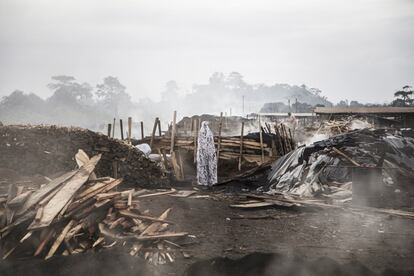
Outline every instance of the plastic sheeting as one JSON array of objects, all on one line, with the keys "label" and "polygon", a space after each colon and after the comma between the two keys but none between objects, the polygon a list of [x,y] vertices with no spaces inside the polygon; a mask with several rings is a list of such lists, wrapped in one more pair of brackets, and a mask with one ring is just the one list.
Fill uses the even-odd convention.
[{"label": "plastic sheeting", "polygon": [[203,121],[200,129],[198,138],[197,159],[197,180],[199,185],[211,186],[217,183],[217,158],[213,134],[210,129],[207,122]]},{"label": "plastic sheeting", "polygon": [[382,129],[378,130],[363,129],[342,134],[312,144],[306,147],[299,148],[282,157],[273,164],[272,170],[268,176],[269,185],[269,193],[283,193],[309,197],[321,194],[330,194],[334,193],[349,194],[349,186],[342,186],[352,181],[351,172],[353,165],[332,151],[332,147],[338,148],[363,166],[374,167],[382,167],[383,176],[387,183],[401,189],[414,194],[414,146],[414,132],[410,130],[403,131],[387,130]]}]

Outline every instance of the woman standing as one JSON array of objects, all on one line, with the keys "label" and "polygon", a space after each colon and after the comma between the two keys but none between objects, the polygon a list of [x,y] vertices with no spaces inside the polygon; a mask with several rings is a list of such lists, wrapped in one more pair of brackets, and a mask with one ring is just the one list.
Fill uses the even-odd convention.
[{"label": "woman standing", "polygon": [[217,159],[213,133],[211,131],[208,125],[208,121],[202,121],[201,127],[198,138],[197,159],[197,180],[199,185],[211,186],[217,183]]}]

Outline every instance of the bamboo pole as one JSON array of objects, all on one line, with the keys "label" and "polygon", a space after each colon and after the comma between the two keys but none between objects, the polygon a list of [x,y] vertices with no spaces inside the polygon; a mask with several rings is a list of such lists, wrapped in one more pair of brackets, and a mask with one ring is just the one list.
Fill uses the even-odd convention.
[{"label": "bamboo pole", "polygon": [[121,118],[120,121],[120,126],[121,140],[124,140],[123,126],[123,122]]},{"label": "bamboo pole", "polygon": [[259,114],[259,133],[260,139],[261,155],[261,160],[263,164],[264,162],[264,153],[263,140],[263,136],[261,124],[261,118]]},{"label": "bamboo pole", "polygon": [[128,117],[128,143],[131,143],[131,139],[132,135],[131,136],[132,126],[132,117]]},{"label": "bamboo pole", "polygon": [[112,135],[113,139],[115,136],[115,132],[116,118],[113,119]]},{"label": "bamboo pole", "polygon": [[143,121],[140,122],[141,130],[141,139],[144,139],[144,126]]},{"label": "bamboo pole", "polygon": [[176,123],[176,121],[177,111],[174,111],[173,116],[172,126],[171,139],[171,150],[170,148],[171,153],[174,151],[175,141]]},{"label": "bamboo pole", "polygon": [[221,140],[222,123],[223,121],[223,112],[221,112],[220,115],[219,129],[218,134],[218,138],[217,155],[217,163],[219,160],[220,156]]},{"label": "bamboo pole", "polygon": [[152,134],[151,133],[150,147],[152,148],[154,140],[156,130],[158,122],[158,117],[156,117],[155,120],[153,127]]},{"label": "bamboo pole", "polygon": [[241,171],[243,155],[243,143],[244,127],[244,122],[242,122],[241,128],[240,145],[240,153],[238,166],[238,170]]},{"label": "bamboo pole", "polygon": [[276,134],[278,139],[279,145],[280,150],[279,151],[280,155],[282,156],[286,154],[286,152],[284,148],[281,135],[277,124],[274,125],[274,126]]}]

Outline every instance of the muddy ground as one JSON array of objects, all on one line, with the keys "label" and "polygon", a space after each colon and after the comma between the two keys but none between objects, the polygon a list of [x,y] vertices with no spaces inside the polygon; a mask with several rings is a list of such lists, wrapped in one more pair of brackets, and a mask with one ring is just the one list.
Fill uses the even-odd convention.
[{"label": "muddy ground", "polygon": [[[310,263],[311,267],[326,270],[318,259],[328,257],[328,263],[335,262],[353,269],[362,267],[358,273],[352,272],[347,274],[329,273],[325,275],[369,275],[370,271],[380,274],[387,269],[409,271],[404,274],[391,274],[389,270],[385,275],[410,275],[414,270],[414,220],[404,219],[371,213],[354,213],[346,211],[334,210],[284,209],[272,207],[263,209],[247,210],[234,209],[228,206],[241,198],[232,192],[227,194],[208,191],[200,191],[201,198],[179,198],[166,195],[141,199],[142,210],[149,209],[152,215],[158,215],[168,208],[173,208],[168,219],[175,223],[174,231],[187,231],[193,236],[177,242],[183,246],[177,249],[174,263],[154,267],[145,265],[141,260],[121,254],[122,252],[106,250],[96,255],[89,253],[82,256],[52,258],[49,262],[40,261],[0,262],[0,275],[24,275],[30,272],[33,276],[44,275],[182,275],[192,265],[192,275],[261,275],[263,271],[259,272],[246,273],[243,265],[259,267],[267,267],[271,265],[280,269],[280,263],[271,255],[257,255],[246,257],[255,260],[247,263],[245,258],[238,263],[230,263],[226,260],[208,260],[215,257],[241,258],[252,253],[277,253],[286,258],[295,258]],[[301,274],[295,273],[281,274],[271,273],[267,275],[321,275],[320,273],[312,274]],[[225,270],[226,265],[230,267],[226,274],[217,274]],[[218,270],[211,270],[214,265],[219,265]],[[200,261],[204,261],[195,266],[193,264]],[[186,252],[187,258],[181,253]]]},{"label": "muddy ground", "polygon": [[[228,207],[239,197],[231,196],[225,198],[221,195],[212,195],[208,198],[176,198],[168,196],[147,199],[142,201],[142,207],[147,207],[154,213],[160,213],[167,208],[173,207],[170,219],[176,223],[177,231],[187,231],[196,236],[195,243],[185,247],[185,251],[191,254],[191,259],[179,258],[174,264],[161,267],[161,271],[166,274],[179,275],[183,273],[188,266],[196,261],[216,257],[240,258],[250,253],[259,252],[269,253],[274,252],[280,253],[286,256],[295,256],[310,260],[322,257],[329,257],[341,264],[358,261],[374,272],[379,273],[388,268],[397,268],[401,270],[414,270],[414,220],[403,219],[370,213],[354,213],[337,210],[313,210],[313,211],[271,208],[256,210],[241,210]],[[247,217],[267,216],[268,215],[275,217],[266,219],[241,219],[242,216]]]}]

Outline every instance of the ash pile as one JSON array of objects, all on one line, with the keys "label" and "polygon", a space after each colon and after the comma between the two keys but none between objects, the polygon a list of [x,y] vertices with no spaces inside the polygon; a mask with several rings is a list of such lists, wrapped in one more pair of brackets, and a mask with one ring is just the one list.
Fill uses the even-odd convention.
[{"label": "ash pile", "polygon": [[316,142],[308,146],[297,148],[274,163],[271,171],[268,175],[268,193],[273,194],[281,193],[304,197],[320,197],[327,198],[340,203],[346,203],[351,201],[360,205],[383,207],[393,205],[412,207],[414,192],[414,131],[410,129],[392,130],[380,129],[376,130],[368,129],[362,129],[334,136],[328,139]]},{"label": "ash pile", "polygon": [[160,216],[152,216],[148,210],[141,210],[140,199],[176,191],[155,192],[143,189],[120,190],[123,179],[116,179],[109,177],[103,177],[97,178],[95,172],[103,158],[101,154],[89,158],[85,152],[81,150],[76,154],[76,162],[80,165],[78,169],[67,172],[36,189],[31,186],[11,184],[7,193],[0,196],[0,253],[3,259],[34,257],[48,259],[55,255],[71,255],[89,251],[103,250],[112,247],[121,247],[129,251],[130,255],[143,257],[153,264],[162,264],[174,261],[176,252],[171,248],[177,245],[170,240],[186,237],[187,232],[172,232],[172,222],[167,219],[171,209],[167,209]]},{"label": "ash pile", "polygon": [[124,141],[106,137],[108,136],[85,129],[50,126],[43,126],[12,125],[8,126],[0,126],[0,167],[20,176],[30,176],[39,175],[52,178],[58,174],[75,169],[77,165],[74,157],[78,150],[82,149],[90,156],[102,154],[101,160],[94,171],[99,176],[109,176],[124,179],[124,185],[144,187],[152,187],[169,186],[168,179],[163,178],[161,169],[158,165],[147,158],[141,151]]}]

